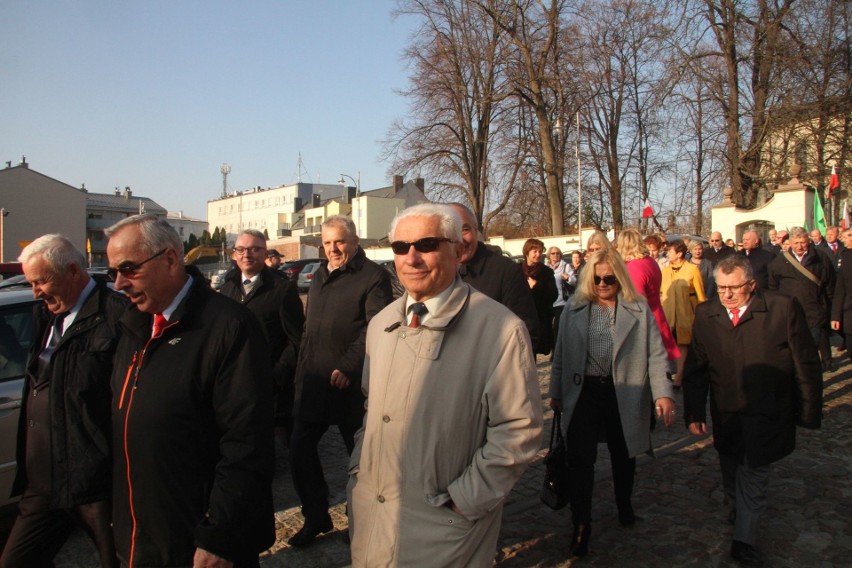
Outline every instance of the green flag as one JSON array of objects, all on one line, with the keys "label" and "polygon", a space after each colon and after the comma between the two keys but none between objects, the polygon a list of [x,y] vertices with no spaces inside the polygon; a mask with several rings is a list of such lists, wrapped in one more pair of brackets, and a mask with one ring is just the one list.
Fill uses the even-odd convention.
[{"label": "green flag", "polygon": [[815,192],[814,199],[814,210],[813,212],[814,228],[819,230],[822,235],[825,235],[827,226],[823,209],[820,198],[817,192]]}]

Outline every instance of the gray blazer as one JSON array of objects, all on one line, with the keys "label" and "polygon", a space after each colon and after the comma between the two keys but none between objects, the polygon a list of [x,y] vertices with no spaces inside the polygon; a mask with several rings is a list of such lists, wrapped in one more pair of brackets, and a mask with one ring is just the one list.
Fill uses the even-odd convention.
[{"label": "gray blazer", "polygon": [[[650,451],[650,422],[655,400],[662,397],[674,398],[672,384],[666,376],[667,366],[666,352],[654,316],[644,299],[629,303],[620,297],[616,309],[612,369],[621,420],[628,452],[631,457]],[[562,428],[566,433],[582,388],[588,345],[589,304],[578,304],[573,300],[562,312],[552,366],[549,397],[562,400],[563,412]]]}]

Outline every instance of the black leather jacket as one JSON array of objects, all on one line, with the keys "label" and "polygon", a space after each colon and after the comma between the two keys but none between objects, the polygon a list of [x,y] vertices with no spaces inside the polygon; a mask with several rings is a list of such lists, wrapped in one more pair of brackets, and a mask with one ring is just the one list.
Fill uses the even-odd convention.
[{"label": "black leather jacket", "polygon": [[[71,326],[65,332],[52,358],[49,393],[50,401],[51,430],[50,434],[52,463],[51,508],[68,508],[109,498],[111,494],[112,466],[110,404],[111,397],[110,382],[113,358],[120,334],[118,321],[130,304],[125,297],[112,291],[102,284],[97,285],[86,300]],[[12,494],[21,494],[26,486],[26,462],[27,400],[31,393],[30,380],[25,380],[18,433],[17,460],[19,465]],[[35,373],[38,365],[38,354],[46,341],[51,315],[42,302],[34,307],[36,335],[28,362],[27,374]]]}]

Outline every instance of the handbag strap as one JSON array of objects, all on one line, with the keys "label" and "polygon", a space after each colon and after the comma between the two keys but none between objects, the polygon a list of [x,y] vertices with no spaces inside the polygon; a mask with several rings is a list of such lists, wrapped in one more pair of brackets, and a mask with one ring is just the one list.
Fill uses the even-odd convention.
[{"label": "handbag strap", "polygon": [[808,270],[788,251],[784,251],[782,253],[791,265],[810,281],[815,284],[819,287],[821,284],[820,280]]},{"label": "handbag strap", "polygon": [[549,448],[552,452],[554,446],[564,445],[561,426],[561,411],[557,410],[553,411],[554,416],[551,428],[551,434]]}]

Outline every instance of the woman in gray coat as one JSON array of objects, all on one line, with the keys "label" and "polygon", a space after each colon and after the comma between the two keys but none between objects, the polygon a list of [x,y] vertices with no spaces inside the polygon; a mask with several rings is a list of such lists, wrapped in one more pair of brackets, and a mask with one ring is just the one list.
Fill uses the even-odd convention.
[{"label": "woman in gray coat", "polygon": [[587,553],[590,535],[591,504],[598,439],[605,438],[612,458],[613,479],[620,523],[628,527],[636,522],[631,502],[635,469],[635,456],[650,450],[650,427],[652,407],[659,418],[669,427],[676,418],[671,382],[666,377],[666,352],[654,317],[646,302],[637,294],[621,257],[613,248],[607,248],[590,257],[571,302],[562,313],[553,363],[549,393],[554,411],[563,413],[574,533],[570,550],[571,556],[582,557]]}]

